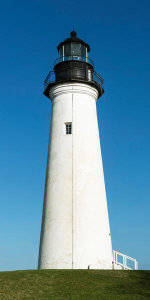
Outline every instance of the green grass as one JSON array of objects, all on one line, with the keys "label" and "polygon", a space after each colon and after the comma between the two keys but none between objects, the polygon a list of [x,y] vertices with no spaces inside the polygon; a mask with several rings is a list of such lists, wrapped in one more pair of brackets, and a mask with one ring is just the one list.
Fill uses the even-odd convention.
[{"label": "green grass", "polygon": [[29,270],[25,271],[0,272],[0,299],[5,300],[14,300],[35,299],[42,300],[75,299],[87,300],[90,299],[112,300],[127,299],[136,299],[134,300],[150,299],[150,271],[121,271],[117,270],[113,271],[103,270]]}]

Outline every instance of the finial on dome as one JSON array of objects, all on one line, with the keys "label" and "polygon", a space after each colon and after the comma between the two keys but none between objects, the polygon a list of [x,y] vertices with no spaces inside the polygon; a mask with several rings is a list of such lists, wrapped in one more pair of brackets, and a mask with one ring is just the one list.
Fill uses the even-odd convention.
[{"label": "finial on dome", "polygon": [[73,26],[73,30],[70,34],[72,38],[76,38],[77,33],[74,31],[74,27]]}]

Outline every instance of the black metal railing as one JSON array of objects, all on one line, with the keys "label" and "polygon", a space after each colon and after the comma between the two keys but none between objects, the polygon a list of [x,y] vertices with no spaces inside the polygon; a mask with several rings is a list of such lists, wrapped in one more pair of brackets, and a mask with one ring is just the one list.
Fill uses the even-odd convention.
[{"label": "black metal railing", "polygon": [[57,58],[54,62],[54,66],[59,63],[61,62],[70,61],[82,61],[88,63],[94,67],[94,63],[93,62],[90,58],[82,56],[64,56]]},{"label": "black metal railing", "polygon": [[50,84],[54,84],[66,81],[71,81],[76,80],[78,81],[90,83],[95,85],[98,89],[100,94],[102,95],[104,92],[104,79],[97,73],[92,69],[81,68],[75,67],[71,67],[73,68],[66,68],[60,71],[50,71],[44,82],[44,93]]}]

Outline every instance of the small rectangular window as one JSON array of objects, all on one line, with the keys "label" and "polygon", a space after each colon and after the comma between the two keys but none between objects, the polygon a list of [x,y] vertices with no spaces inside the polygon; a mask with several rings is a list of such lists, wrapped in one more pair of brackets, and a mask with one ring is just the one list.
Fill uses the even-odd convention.
[{"label": "small rectangular window", "polygon": [[66,123],[66,134],[72,134],[72,123]]}]

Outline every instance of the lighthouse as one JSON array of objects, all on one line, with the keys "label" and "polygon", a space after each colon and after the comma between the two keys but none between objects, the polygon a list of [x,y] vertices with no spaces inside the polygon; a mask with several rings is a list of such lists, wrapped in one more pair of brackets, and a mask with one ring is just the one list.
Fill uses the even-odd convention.
[{"label": "lighthouse", "polygon": [[97,115],[96,104],[98,100],[104,92],[104,82],[102,77],[95,71],[93,61],[89,58],[90,46],[82,40],[78,38],[76,32],[72,31],[71,36],[58,45],[58,57],[54,64],[54,69],[50,71],[44,83],[44,95],[51,100],[52,107],[50,133],[47,162],[44,199],[39,254],[38,269],[86,269],[90,268],[103,269],[112,269],[112,248],[104,178]]}]

